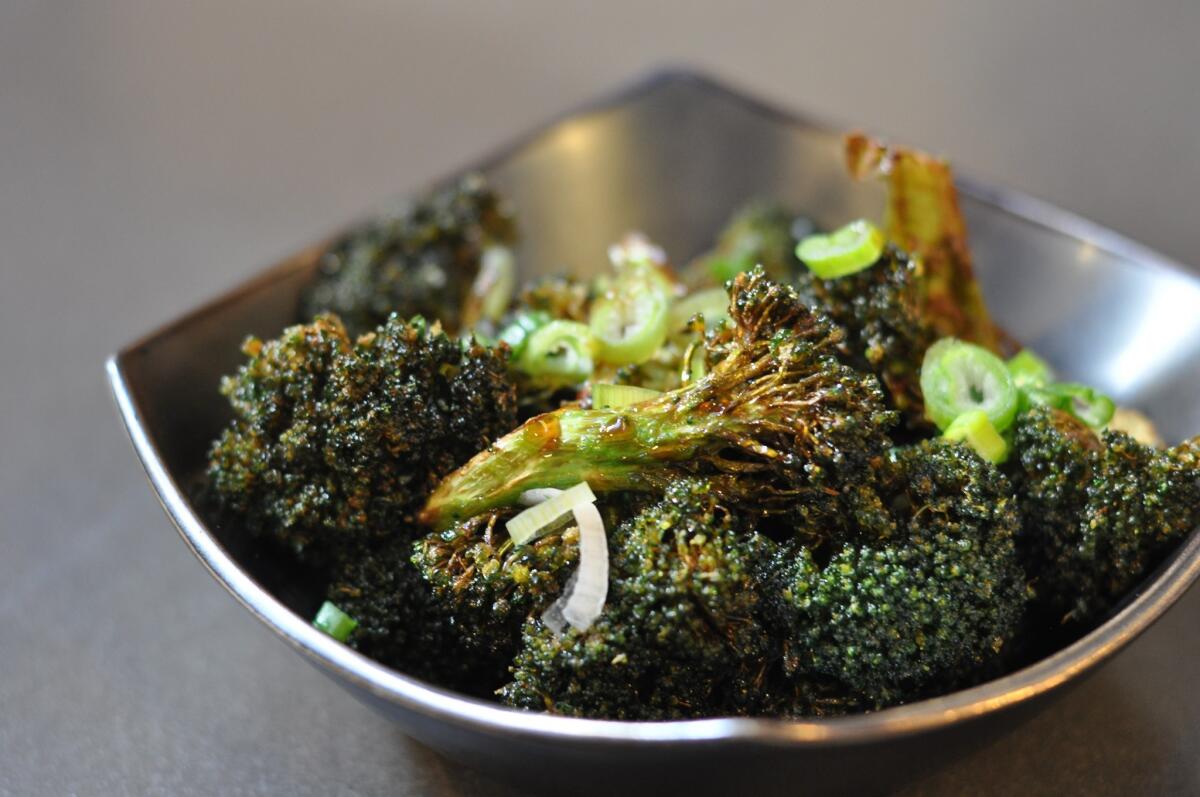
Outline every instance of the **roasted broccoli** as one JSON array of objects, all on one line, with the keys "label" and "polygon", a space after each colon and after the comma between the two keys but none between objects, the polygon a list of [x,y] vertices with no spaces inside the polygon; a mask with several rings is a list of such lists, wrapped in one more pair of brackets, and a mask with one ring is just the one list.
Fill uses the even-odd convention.
[{"label": "roasted broccoli", "polygon": [[412,204],[363,224],[332,244],[319,262],[317,278],[304,295],[301,308],[304,318],[330,311],[338,313],[352,334],[362,334],[385,322],[393,312],[405,317],[420,315],[439,320],[449,329],[455,329],[465,300],[478,270],[483,250],[488,244],[511,243],[514,237],[513,215],[503,200],[477,175],[471,175]]},{"label": "roasted broccoli", "polygon": [[937,337],[934,325],[923,313],[920,300],[923,271],[920,263],[894,247],[888,246],[879,261],[869,268],[837,279],[823,280],[807,271],[798,278],[799,293],[819,311],[826,313],[847,331],[846,345],[859,368],[875,373],[889,392],[894,407],[899,410],[910,429],[923,433],[932,429],[924,417],[924,407],[919,381],[923,355]]},{"label": "roasted broccoli", "polygon": [[974,273],[965,220],[961,212],[952,171],[945,161],[916,150],[888,145],[859,133],[852,133],[845,138],[845,150],[848,169],[855,178],[881,177],[888,186],[885,216],[887,239],[922,262],[923,276],[917,288],[920,312],[933,326],[939,336],[953,336],[999,352],[1009,344],[1005,336],[993,323]]},{"label": "roasted broccoli", "polygon": [[518,707],[572,715],[635,719],[665,719],[719,714],[726,690],[743,662],[763,657],[768,642],[758,619],[757,563],[771,542],[747,528],[723,506],[709,484],[701,480],[683,480],[669,487],[662,499],[616,529],[609,542],[612,549],[609,600],[600,619],[585,631],[569,630],[561,636],[534,618],[526,624],[523,647],[512,665],[512,680],[500,693],[504,702]]},{"label": "roasted broccoli", "polygon": [[326,598],[358,623],[347,642],[362,653],[406,673],[483,697],[503,681],[504,661],[482,655],[465,644],[463,630],[451,621],[446,607],[409,560],[412,549],[411,532],[401,531],[388,538],[344,552],[341,562],[336,566]]},{"label": "roasted broccoli", "polygon": [[1017,420],[1014,436],[1012,469],[1022,518],[1020,549],[1034,581],[1039,603],[1067,619],[1082,622],[1092,621],[1111,608],[1150,571],[1168,549],[1197,527],[1200,498],[1200,437],[1163,451],[1137,442],[1124,433],[1104,431],[1097,435],[1081,422],[1061,411],[1037,406]]},{"label": "roasted broccoli", "polygon": [[456,627],[465,645],[506,661],[515,653],[525,619],[544,608],[558,597],[578,559],[578,530],[573,525],[560,529],[527,545],[515,548],[504,529],[504,521],[512,514],[492,511],[473,517],[444,531],[431,533],[418,540],[411,558],[448,618]]},{"label": "roasted broccoli", "polygon": [[963,445],[931,441],[892,450],[885,466],[889,505],[897,522],[894,536],[832,546],[828,549],[783,545],[770,568],[770,615],[784,638],[784,669],[806,682],[815,677],[831,678],[869,706],[882,707],[964,683],[996,657],[1016,631],[1026,603],[1027,591],[1014,546],[1018,518],[1007,479]]},{"label": "roasted broccoli", "polygon": [[233,407],[234,418],[209,450],[208,480],[212,497],[253,531],[278,538],[299,552],[319,558],[326,548],[389,535],[412,524],[413,515],[440,479],[515,424],[515,397],[501,352],[468,340],[454,340],[419,318],[407,323],[395,315],[376,331],[351,342],[336,316],[318,316],[311,324],[292,327],[274,341],[248,340],[242,349],[251,358],[221,388]]},{"label": "roasted broccoli", "polygon": [[756,266],[762,266],[771,279],[782,282],[790,282],[800,268],[793,251],[796,242],[792,236],[793,216],[777,204],[754,200],[736,212],[721,232],[713,249],[688,265],[683,274],[684,281],[692,287],[721,285],[743,272],[750,271]]},{"label": "roasted broccoli", "polygon": [[813,313],[791,289],[767,279],[761,269],[739,275],[731,284],[729,322],[709,339],[708,356],[713,363],[704,378],[650,400],[622,409],[582,409],[569,407],[531,419],[443,481],[422,512],[422,520],[438,529],[491,508],[512,504],[522,491],[537,487],[565,487],[586,480],[598,491],[655,491],[687,475],[703,475],[723,499],[769,512],[788,511],[797,504],[815,504],[838,497],[840,487],[869,477],[872,462],[891,444],[886,432],[896,418],[885,406],[878,380],[841,362],[843,332],[822,316]]}]

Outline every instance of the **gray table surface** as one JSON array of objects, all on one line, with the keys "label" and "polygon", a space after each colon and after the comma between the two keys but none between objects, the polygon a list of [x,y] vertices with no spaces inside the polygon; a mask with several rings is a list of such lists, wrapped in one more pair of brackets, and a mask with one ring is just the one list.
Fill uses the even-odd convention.
[{"label": "gray table surface", "polygon": [[[882,13],[849,2],[821,11],[792,4],[479,4],[347,2],[98,3],[8,0],[0,13],[0,794],[508,794],[514,792],[412,743],[303,662],[232,601],[191,558],[156,505],[110,406],[101,372],[103,355],[391,194],[414,186],[547,117],[660,63],[694,63],[786,104],[933,147],[980,173],[1058,202],[1193,264],[1200,262],[1194,196],[1200,183],[1199,7],[1191,3],[913,3]],[[1200,792],[1200,592],[1193,592],[1161,623],[1061,704],[990,748],[912,788],[909,794],[1180,794]]]}]

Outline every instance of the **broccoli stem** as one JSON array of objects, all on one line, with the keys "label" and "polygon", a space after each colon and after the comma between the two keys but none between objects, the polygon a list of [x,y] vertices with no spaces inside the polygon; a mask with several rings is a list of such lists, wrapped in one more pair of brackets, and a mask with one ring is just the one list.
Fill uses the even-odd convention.
[{"label": "broccoli stem", "polygon": [[514,503],[523,491],[538,488],[567,488],[585,480],[597,491],[646,490],[659,483],[652,472],[654,463],[685,460],[695,453],[714,432],[712,419],[700,417],[689,423],[675,398],[664,397],[621,410],[568,408],[534,418],[444,480],[430,498],[420,520],[438,530],[484,511]]}]

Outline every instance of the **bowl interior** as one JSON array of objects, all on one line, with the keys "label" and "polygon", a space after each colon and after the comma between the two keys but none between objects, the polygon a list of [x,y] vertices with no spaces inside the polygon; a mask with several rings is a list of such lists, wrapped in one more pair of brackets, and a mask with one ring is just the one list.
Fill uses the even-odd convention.
[{"label": "bowl interior", "polygon": [[[544,128],[478,166],[515,202],[523,232],[518,258],[525,276],[562,271],[586,274],[605,268],[607,245],[632,228],[648,233],[680,263],[706,248],[728,214],[751,197],[772,198],[828,227],[858,216],[878,217],[883,197],[879,185],[852,183],[844,173],[839,135],[790,117],[692,75],[671,75]],[[1044,355],[1068,377],[1093,384],[1153,417],[1170,440],[1200,431],[1200,285],[1168,261],[1118,236],[1025,197],[991,189],[965,179],[960,182],[978,271],[993,314],[1012,334]],[[229,415],[216,390],[219,379],[240,364],[239,344],[246,335],[272,336],[297,319],[298,296],[312,274],[318,248],[303,251],[239,289],[124,350],[116,361],[120,388],[128,393],[127,421],[158,489],[186,489],[202,466],[207,447]],[[312,574],[266,554],[218,525],[194,521],[199,534],[211,534],[241,572],[303,618],[309,618],[322,597]],[[232,591],[227,573],[217,573]]]}]

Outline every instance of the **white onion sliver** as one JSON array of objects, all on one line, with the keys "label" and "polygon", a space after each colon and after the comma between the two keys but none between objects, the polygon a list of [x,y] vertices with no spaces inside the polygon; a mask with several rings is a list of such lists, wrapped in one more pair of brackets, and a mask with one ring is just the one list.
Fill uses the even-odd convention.
[{"label": "white onion sliver", "polygon": [[562,490],[555,488],[537,488],[522,492],[518,499],[519,503],[524,506],[534,506],[550,499],[562,493]]},{"label": "white onion sliver", "polygon": [[579,551],[579,564],[571,582],[556,603],[561,604],[561,616],[576,630],[586,630],[602,612],[607,595],[609,574],[607,540],[602,518],[596,506],[590,502],[576,505],[572,511],[580,532]]},{"label": "white onion sliver", "polygon": [[[561,597],[544,611],[541,618],[544,624],[556,634],[560,635],[565,631],[567,623],[563,616],[563,601]],[[573,590],[577,579],[578,571],[574,571],[564,586],[564,595],[570,594]]]},{"label": "white onion sliver", "polygon": [[554,527],[560,519],[570,513],[573,507],[581,503],[590,503],[596,500],[595,496],[587,482],[581,482],[521,512],[506,523],[506,529],[515,546],[524,545],[538,538]]}]

